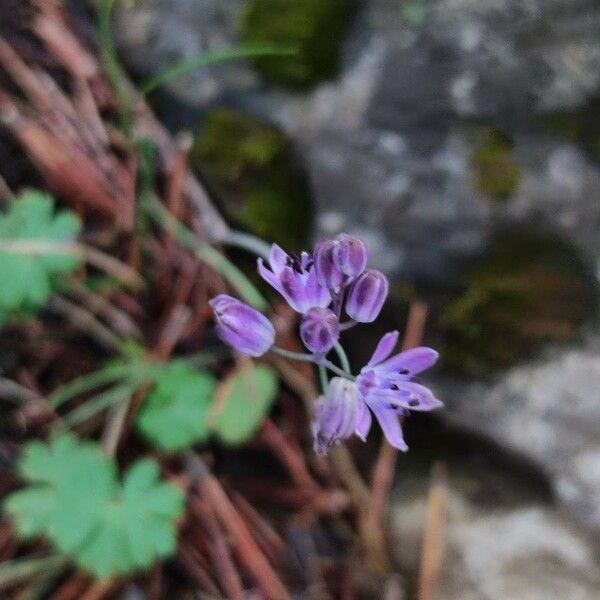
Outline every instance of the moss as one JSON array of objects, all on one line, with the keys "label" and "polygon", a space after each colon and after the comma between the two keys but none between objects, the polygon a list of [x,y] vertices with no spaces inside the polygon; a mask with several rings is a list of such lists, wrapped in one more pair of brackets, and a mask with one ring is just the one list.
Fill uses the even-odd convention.
[{"label": "moss", "polygon": [[191,164],[207,181],[210,187],[215,191],[224,212],[231,221],[268,241],[274,241],[292,250],[299,250],[306,241],[312,225],[313,205],[305,174],[293,160],[290,143],[279,129],[236,111],[218,107],[207,114],[196,138],[190,156]]},{"label": "moss", "polygon": [[295,55],[287,57],[260,57],[255,59],[254,63],[264,76],[273,81],[294,88],[305,88],[335,76],[338,72],[345,29],[355,4],[355,0],[250,0],[244,10],[241,27],[244,40],[248,42],[271,42],[293,47],[298,51]]},{"label": "moss", "polygon": [[472,375],[483,375],[514,364],[533,355],[543,344],[573,342],[578,336],[580,327],[596,306],[598,296],[593,276],[576,252],[567,242],[555,236],[512,231],[498,235],[492,244],[489,253],[472,271],[468,284],[462,293],[447,305],[440,318],[444,330],[445,346],[442,355],[446,365]]},{"label": "moss", "polygon": [[595,161],[600,162],[600,95],[594,95],[585,104],[574,110],[545,114],[534,119],[530,124],[534,131],[539,131],[545,135],[558,135],[580,145]]},{"label": "moss", "polygon": [[515,194],[518,189],[520,178],[520,169],[513,155],[514,143],[510,137],[495,127],[489,127],[485,132],[482,140],[472,157],[472,165],[475,188],[495,200],[500,201],[506,200]]}]

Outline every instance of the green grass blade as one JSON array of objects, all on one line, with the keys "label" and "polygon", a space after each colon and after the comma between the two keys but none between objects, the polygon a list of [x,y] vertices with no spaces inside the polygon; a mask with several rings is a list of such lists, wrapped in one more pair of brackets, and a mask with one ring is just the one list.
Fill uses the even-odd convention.
[{"label": "green grass blade", "polygon": [[253,43],[207,53],[184,60],[172,66],[165,69],[143,82],[140,89],[143,94],[148,94],[175,77],[195,70],[201,67],[207,66],[227,61],[245,59],[263,56],[290,56],[296,54],[296,49],[273,44],[261,43]]},{"label": "green grass blade", "polygon": [[48,404],[53,408],[57,408],[69,400],[79,395],[109,384],[125,378],[138,368],[138,365],[131,363],[120,365],[111,365],[83,376],[77,378],[62,386],[48,397]]},{"label": "green grass blade", "polygon": [[137,382],[134,384],[130,382],[115,387],[88,400],[80,406],[64,416],[64,421],[68,426],[72,427],[88,419],[96,414],[108,408],[125,400],[132,395],[137,386]]}]

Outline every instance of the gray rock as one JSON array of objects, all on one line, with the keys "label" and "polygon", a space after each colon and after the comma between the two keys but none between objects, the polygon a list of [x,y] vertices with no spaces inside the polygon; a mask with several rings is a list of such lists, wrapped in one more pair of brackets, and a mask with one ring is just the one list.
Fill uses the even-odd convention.
[{"label": "gray rock", "polygon": [[505,449],[517,453],[534,464],[549,477],[556,495],[572,516],[589,530],[600,531],[600,355],[600,339],[592,337],[584,348],[555,351],[545,360],[511,369],[492,384],[478,383],[452,384],[448,382],[441,385],[440,396],[444,398],[447,408],[445,415],[452,424],[483,435]]},{"label": "gray rock", "polygon": [[[600,237],[596,233],[600,220],[600,170],[571,139],[531,128],[532,117],[583,107],[600,85],[600,6],[595,0],[523,0],[366,0],[347,37],[341,76],[301,95],[262,84],[248,64],[234,63],[204,69],[174,81],[166,87],[177,99],[200,110],[221,101],[279,123],[297,143],[309,171],[319,211],[316,237],[348,229],[369,238],[374,263],[394,275],[436,283],[454,283],[464,259],[479,255],[496,227],[511,222],[549,225],[571,239],[592,258],[600,255]],[[177,59],[238,42],[239,0],[150,0],[120,13],[117,30],[124,56],[138,72],[152,73]],[[515,138],[515,155],[521,171],[521,183],[516,196],[500,205],[474,190],[471,157],[481,137],[481,119],[500,126]],[[162,105],[175,127],[195,127],[198,119],[167,98]]]},{"label": "gray rock", "polygon": [[[550,507],[537,505],[498,509],[494,511],[483,511],[469,502],[459,490],[451,489],[446,506],[446,526],[443,532],[444,547],[441,571],[434,598],[442,600],[561,600],[565,598],[592,600],[597,598],[600,582],[600,571],[594,559],[593,549],[572,526],[562,521],[558,513]],[[418,573],[420,547],[426,516],[426,500],[422,497],[411,499],[400,499],[394,506],[391,513],[390,534],[395,558],[406,571]]]}]

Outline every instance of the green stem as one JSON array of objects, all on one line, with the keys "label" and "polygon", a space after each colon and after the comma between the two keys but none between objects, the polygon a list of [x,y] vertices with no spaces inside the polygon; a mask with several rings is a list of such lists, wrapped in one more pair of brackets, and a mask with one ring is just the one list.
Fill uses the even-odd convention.
[{"label": "green stem", "polygon": [[140,366],[136,363],[116,365],[111,365],[102,369],[77,378],[62,386],[48,397],[48,405],[55,409],[72,398],[82,394],[124,378],[125,378]]},{"label": "green stem", "polygon": [[324,365],[320,364],[319,363],[318,368],[319,376],[322,390],[324,394],[326,394],[328,387],[328,379],[326,369]]},{"label": "green stem", "polygon": [[103,61],[108,79],[117,97],[122,130],[128,137],[131,127],[133,110],[130,97],[125,88],[124,83],[123,73],[113,40],[111,19],[112,13],[116,0],[102,0],[98,12],[98,22],[99,44]]},{"label": "green stem", "polygon": [[345,351],[338,341],[334,346],[334,350],[335,350],[340,360],[341,365],[344,371],[351,374],[351,370],[349,361]]},{"label": "green stem", "polygon": [[223,276],[244,300],[258,309],[265,311],[268,307],[268,303],[248,278],[232,263],[222,254],[207,243],[198,240],[193,232],[175,218],[169,212],[155,197],[148,205],[148,209],[152,217],[162,226],[173,234],[179,242],[194,252],[198,258],[211,266]]},{"label": "green stem", "polygon": [[207,53],[184,60],[159,72],[142,83],[140,89],[143,94],[148,94],[175,77],[195,70],[201,67],[226,61],[264,56],[288,56],[296,53],[295,48],[287,48],[271,44],[248,44],[247,45],[219,50]]},{"label": "green stem", "polygon": [[13,560],[0,565],[0,584],[3,588],[38,575],[40,573],[59,568],[65,564],[68,559],[63,556],[52,555],[41,558]]},{"label": "green stem", "polygon": [[286,358],[303,362],[310,362],[325,367],[341,377],[354,381],[356,379],[347,371],[343,370],[328,360],[311,354],[292,352],[276,346],[271,346],[270,351]]},{"label": "green stem", "polygon": [[270,257],[271,246],[262,240],[253,235],[248,233],[230,230],[222,240],[223,244],[239,247],[267,260],[268,261]]},{"label": "green stem", "polygon": [[69,413],[64,418],[64,423],[72,427],[86,420],[109,407],[119,403],[128,399],[135,390],[137,386],[137,381],[136,384],[128,383],[117,386],[88,400],[83,404]]}]

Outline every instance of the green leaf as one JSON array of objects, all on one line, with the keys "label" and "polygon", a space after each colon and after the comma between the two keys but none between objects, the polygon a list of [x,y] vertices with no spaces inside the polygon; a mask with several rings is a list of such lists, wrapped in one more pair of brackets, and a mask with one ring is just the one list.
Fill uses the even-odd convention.
[{"label": "green leaf", "polygon": [[[45,303],[51,293],[56,275],[70,272],[78,266],[80,259],[64,252],[46,253],[0,249],[0,280],[4,283],[0,287],[0,312],[37,309]],[[0,215],[0,246],[4,243],[60,243],[71,242],[80,231],[80,221],[73,212],[65,210],[55,212],[53,198],[39,191],[29,190],[11,203],[7,212]]]},{"label": "green leaf", "polygon": [[228,392],[223,407],[216,420],[215,427],[216,434],[225,443],[231,445],[241,444],[251,438],[256,432],[269,410],[276,395],[278,387],[276,374],[274,370],[264,365],[257,365],[253,368],[236,371],[225,384]]},{"label": "green leaf", "polygon": [[206,440],[209,433],[206,424],[206,418],[216,384],[213,375],[193,368],[183,361],[171,361],[157,376],[156,385],[147,398],[138,416],[137,423],[138,428],[146,437],[160,448],[168,451],[181,450],[194,443]]},{"label": "green leaf", "polygon": [[21,475],[31,483],[25,488],[10,495],[4,503],[4,508],[15,521],[17,533],[24,538],[45,535],[61,553],[71,555],[77,564],[100,577],[108,577],[149,566],[158,557],[168,556],[175,548],[175,532],[174,521],[181,513],[183,506],[183,493],[173,485],[159,481],[159,472],[156,463],[149,459],[138,461],[127,471],[122,485],[117,482],[115,463],[102,453],[96,443],[82,442],[68,434],[54,440],[49,446],[36,441],[28,444],[19,464]]}]

